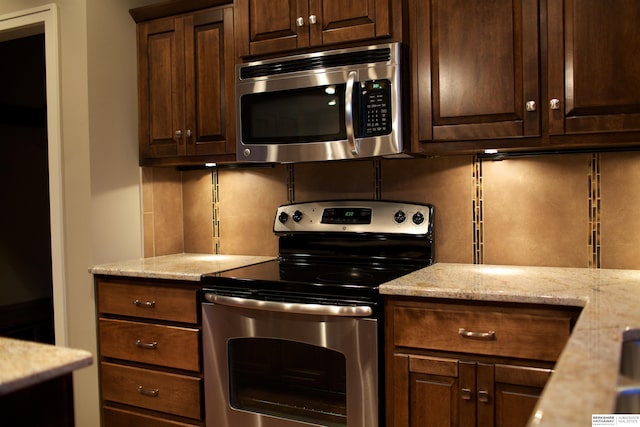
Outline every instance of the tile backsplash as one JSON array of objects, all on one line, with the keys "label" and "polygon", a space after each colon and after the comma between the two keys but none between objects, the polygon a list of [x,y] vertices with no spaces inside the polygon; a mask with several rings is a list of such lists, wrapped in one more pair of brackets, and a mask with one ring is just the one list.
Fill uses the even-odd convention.
[{"label": "tile backsplash", "polygon": [[640,191],[640,152],[543,155],[495,161],[469,155],[433,158],[313,163],[242,169],[223,169],[180,172],[173,169],[143,168],[143,206],[145,257],[181,252],[272,255],[277,254],[277,240],[272,231],[274,210],[281,204],[323,199],[380,199],[429,203],[435,205],[436,260],[445,262],[603,268],[640,268]]}]

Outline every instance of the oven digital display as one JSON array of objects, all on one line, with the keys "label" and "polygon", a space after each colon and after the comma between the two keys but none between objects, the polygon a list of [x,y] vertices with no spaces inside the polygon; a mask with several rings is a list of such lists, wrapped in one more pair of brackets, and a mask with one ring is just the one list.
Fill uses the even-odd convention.
[{"label": "oven digital display", "polygon": [[325,224],[371,224],[371,208],[328,208],[323,210],[321,222]]}]

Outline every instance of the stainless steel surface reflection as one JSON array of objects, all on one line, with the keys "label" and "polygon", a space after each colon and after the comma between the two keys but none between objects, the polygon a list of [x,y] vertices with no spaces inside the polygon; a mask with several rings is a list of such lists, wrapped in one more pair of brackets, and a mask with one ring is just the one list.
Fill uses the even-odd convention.
[{"label": "stainless steel surface reflection", "polygon": [[[202,307],[206,416],[207,427],[296,427],[313,425],[363,427],[378,427],[378,353],[378,327],[376,319],[327,315],[301,314],[260,310],[208,303],[204,303]],[[261,364],[282,358],[299,363],[310,362],[313,369],[298,369],[299,377],[307,375],[321,378],[337,370],[330,366],[323,373],[321,360],[328,354],[334,354],[331,360],[342,360],[346,383],[345,406],[327,409],[325,405],[333,399],[303,399],[305,404],[299,404],[301,394],[308,393],[303,386],[297,394],[291,384],[297,387],[305,380],[252,382],[252,375],[247,375],[241,379],[235,378],[233,365],[236,357],[229,354],[230,342],[249,338],[273,340],[274,346],[255,347],[254,366],[243,367],[249,374],[252,368],[258,375],[265,370]],[[230,402],[234,387],[245,387],[247,381],[261,389],[261,397],[255,399],[257,409],[250,410],[245,407],[234,407]],[[304,351],[299,357],[291,354],[278,355],[276,348],[294,349],[297,342]],[[325,395],[336,394],[336,402],[340,401],[339,385],[330,384],[331,392]]]}]

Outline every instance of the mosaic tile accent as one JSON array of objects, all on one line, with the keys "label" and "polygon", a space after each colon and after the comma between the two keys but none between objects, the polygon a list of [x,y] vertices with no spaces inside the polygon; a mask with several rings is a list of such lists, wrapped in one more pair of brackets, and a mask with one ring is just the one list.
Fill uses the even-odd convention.
[{"label": "mosaic tile accent", "polygon": [[483,264],[484,260],[484,223],[483,200],[482,167],[482,160],[475,156],[472,165],[473,194],[472,205],[473,248],[473,264]]},{"label": "mosaic tile accent", "polygon": [[590,255],[589,264],[589,268],[601,268],[601,172],[601,157],[599,153],[594,153],[591,158],[589,176],[589,198],[588,202],[589,206],[589,249]]},{"label": "mosaic tile accent", "polygon": [[374,200],[382,200],[382,171],[381,160],[377,159],[373,161],[374,175]]},{"label": "mosaic tile accent", "polygon": [[219,199],[219,191],[218,176],[217,169],[213,167],[212,172],[212,205],[213,219],[212,217],[213,225],[213,232],[214,254],[220,254],[220,242]]},{"label": "mosaic tile accent", "polygon": [[287,199],[289,203],[295,203],[295,185],[294,187],[295,168],[293,164],[286,165],[287,180],[286,184],[287,188]]}]

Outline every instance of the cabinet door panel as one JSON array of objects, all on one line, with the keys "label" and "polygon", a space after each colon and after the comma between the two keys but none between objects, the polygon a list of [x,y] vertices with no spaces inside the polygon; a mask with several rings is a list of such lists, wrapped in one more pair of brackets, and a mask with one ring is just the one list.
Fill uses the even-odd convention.
[{"label": "cabinet door panel", "polygon": [[640,70],[640,33],[637,29],[637,24],[640,20],[640,2],[633,0],[619,0],[612,2],[604,2],[597,0],[575,0],[571,1],[549,0],[549,99],[560,99],[560,109],[549,110],[550,134],[640,130],[640,86],[637,81]]},{"label": "cabinet door panel", "polygon": [[[346,2],[338,0],[309,0],[309,14],[318,16],[322,20],[314,25],[310,25],[310,40],[311,45],[333,44],[343,42],[367,39],[389,35],[389,23],[388,4],[374,0],[357,0]],[[380,10],[380,16],[376,13]],[[386,9],[386,18],[384,13]]]},{"label": "cabinet door panel", "polygon": [[234,86],[233,63],[233,8],[226,8],[201,13],[185,19],[186,37],[185,41],[187,86],[186,117],[187,126],[191,131],[191,136],[187,138],[187,155],[219,154],[234,150],[230,147],[235,140],[235,124],[233,110],[233,93],[230,89]]},{"label": "cabinet door panel", "polygon": [[524,107],[527,101],[537,102],[539,95],[538,70],[538,36],[537,0],[452,0],[414,0],[415,6],[410,17],[415,28],[417,98],[419,140],[454,140],[530,136],[539,135],[540,128],[538,110],[529,111]]},{"label": "cabinet door panel", "polygon": [[458,421],[458,407],[457,403],[458,383],[457,378],[436,376],[419,374],[413,374],[410,381],[411,409],[411,421],[410,425],[413,427],[447,427],[457,425]]},{"label": "cabinet door panel", "polygon": [[141,157],[149,157],[174,156],[180,153],[175,133],[181,126],[184,120],[184,92],[182,83],[184,79],[184,67],[181,55],[183,48],[183,34],[181,22],[172,20],[163,20],[138,26],[138,36],[140,45],[138,58],[140,94],[139,111],[140,133],[140,151]]},{"label": "cabinet door panel", "polygon": [[495,410],[496,414],[495,427],[526,427],[529,419],[533,412],[536,404],[542,390],[534,387],[527,387],[496,383],[496,397]]},{"label": "cabinet door panel", "polygon": [[[308,7],[307,0],[240,0],[235,3],[238,16],[238,39],[240,56],[258,55],[303,48],[309,46]],[[296,21],[297,17],[303,17],[305,24],[302,28],[297,26]]]}]

